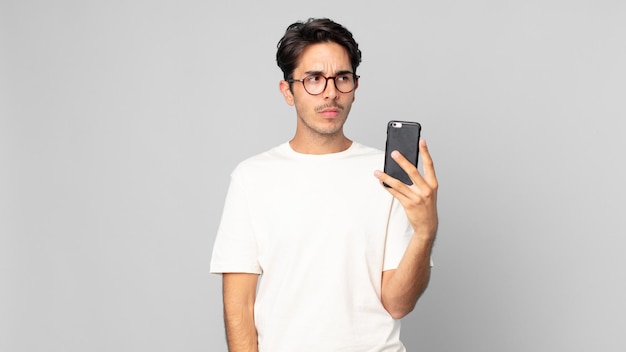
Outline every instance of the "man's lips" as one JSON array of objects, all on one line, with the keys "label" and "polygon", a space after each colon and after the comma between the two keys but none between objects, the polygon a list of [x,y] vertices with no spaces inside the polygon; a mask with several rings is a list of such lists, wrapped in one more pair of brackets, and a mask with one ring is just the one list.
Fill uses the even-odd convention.
[{"label": "man's lips", "polygon": [[321,115],[328,118],[333,118],[338,116],[339,115],[339,111],[336,109],[326,109],[322,111],[321,110]]},{"label": "man's lips", "polygon": [[343,107],[336,105],[331,106],[325,105],[327,106],[323,106],[316,108],[317,112],[327,117],[336,117],[343,108]]}]

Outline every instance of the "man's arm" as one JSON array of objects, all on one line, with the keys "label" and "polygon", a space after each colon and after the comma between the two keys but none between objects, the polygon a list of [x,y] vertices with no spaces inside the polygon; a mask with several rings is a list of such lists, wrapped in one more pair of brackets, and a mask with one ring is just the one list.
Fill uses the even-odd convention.
[{"label": "man's arm", "polygon": [[412,164],[398,152],[392,153],[392,157],[407,173],[413,182],[413,185],[409,186],[379,171],[374,174],[382,182],[388,184],[392,188],[386,188],[402,205],[414,231],[413,235],[397,269],[383,272],[381,293],[383,305],[393,318],[400,319],[412,311],[421,295],[427,287],[430,277],[430,258],[438,226],[437,204],[437,196],[438,184],[435,173],[433,161],[428,151],[425,141],[421,140],[419,145],[424,167],[424,177],[419,173],[416,167]]},{"label": "man's arm", "polygon": [[414,235],[397,269],[393,270],[384,271],[382,275],[382,304],[394,319],[399,319],[411,312],[414,308],[419,298],[426,289],[428,285],[430,277],[430,254],[433,242],[413,243],[421,241]]},{"label": "man's arm", "polygon": [[228,348],[230,352],[258,352],[257,335],[254,318],[254,305],[256,297],[256,291],[258,278],[258,274],[238,273],[222,273],[223,289],[224,319],[225,323]]}]

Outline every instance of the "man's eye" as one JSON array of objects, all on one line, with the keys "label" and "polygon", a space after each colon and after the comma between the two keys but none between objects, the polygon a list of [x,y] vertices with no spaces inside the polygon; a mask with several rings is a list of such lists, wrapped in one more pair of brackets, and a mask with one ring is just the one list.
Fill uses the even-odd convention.
[{"label": "man's eye", "polygon": [[336,80],[342,82],[349,82],[351,78],[351,76],[346,74],[345,75],[341,75],[337,76]]},{"label": "man's eye", "polygon": [[312,75],[307,77],[307,81],[309,81],[311,83],[317,83],[321,81],[322,80],[322,76],[320,75]]}]

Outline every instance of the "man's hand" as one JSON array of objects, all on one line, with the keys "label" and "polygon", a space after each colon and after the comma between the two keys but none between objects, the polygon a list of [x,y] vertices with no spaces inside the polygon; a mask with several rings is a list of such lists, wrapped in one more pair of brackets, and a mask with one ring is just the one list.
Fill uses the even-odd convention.
[{"label": "man's hand", "polygon": [[400,181],[380,171],[376,171],[375,175],[381,182],[391,186],[386,188],[402,205],[414,230],[415,234],[427,240],[434,240],[438,226],[437,199],[438,182],[435,173],[433,161],[429,153],[425,140],[421,139],[419,143],[419,149],[425,174],[422,176],[414,165],[405,158],[402,154],[397,151],[391,153],[392,157],[408,175],[412,181],[413,185],[407,185]]}]

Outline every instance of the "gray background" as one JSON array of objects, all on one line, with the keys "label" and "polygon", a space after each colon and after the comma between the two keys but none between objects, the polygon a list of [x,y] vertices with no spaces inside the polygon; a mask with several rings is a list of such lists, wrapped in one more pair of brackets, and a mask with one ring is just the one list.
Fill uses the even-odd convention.
[{"label": "gray background", "polygon": [[225,351],[219,277],[208,274],[210,254],[231,170],[240,160],[290,139],[295,128],[295,114],[277,91],[281,74],[274,61],[276,42],[292,21],[321,16],[331,17],[352,29],[364,53],[357,99],[346,128],[350,138],[383,149],[387,119],[420,120],[434,157],[440,181],[440,227],[431,286],[413,313],[404,320],[403,339],[411,351],[626,351],[626,275],[624,209],[626,171],[623,162],[626,107],[626,3],[620,0],[570,1],[320,1],[304,3],[289,1],[241,2],[203,1],[1,1],[0,12],[0,351]]}]

